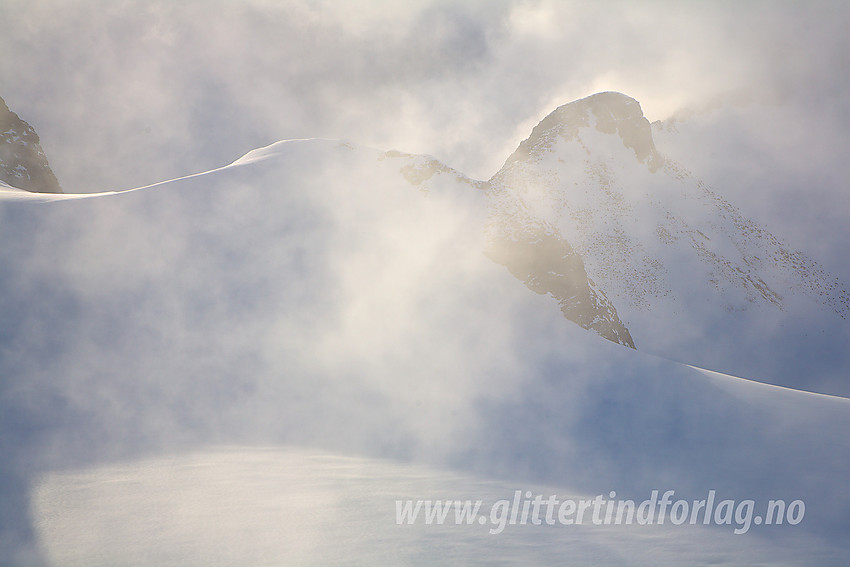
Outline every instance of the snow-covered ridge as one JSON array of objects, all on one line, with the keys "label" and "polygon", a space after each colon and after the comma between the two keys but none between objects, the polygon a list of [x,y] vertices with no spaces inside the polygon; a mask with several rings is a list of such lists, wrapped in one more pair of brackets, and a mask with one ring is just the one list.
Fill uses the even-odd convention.
[{"label": "snow-covered ridge", "polygon": [[19,201],[42,202],[83,199],[100,196],[115,194],[114,192],[83,194],[45,193],[26,191],[12,186],[0,180],[0,201]]},{"label": "snow-covered ridge", "polygon": [[345,145],[342,141],[313,138],[315,139],[300,139],[282,140],[266,146],[252,150],[228,165],[143,186],[104,192],[88,193],[70,193],[56,194],[22,190],[0,181],[0,200],[19,200],[39,202],[58,201],[111,196],[146,190],[170,185],[179,181],[207,175],[232,168],[259,163],[271,159],[278,158],[293,150],[300,144],[312,145],[316,143],[329,147]]}]

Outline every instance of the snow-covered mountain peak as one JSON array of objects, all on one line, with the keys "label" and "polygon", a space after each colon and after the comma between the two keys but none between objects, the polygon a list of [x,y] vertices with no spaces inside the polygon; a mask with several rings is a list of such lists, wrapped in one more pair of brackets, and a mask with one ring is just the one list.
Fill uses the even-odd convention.
[{"label": "snow-covered mountain peak", "polygon": [[[676,162],[660,155],[653,142],[651,128],[637,101],[619,93],[602,93],[561,106],[541,121],[489,182],[492,239],[496,242],[524,242],[541,229],[570,245],[602,304],[609,305],[619,328],[620,323],[639,348],[706,367],[729,368],[731,373],[792,382],[801,371],[793,353],[804,347],[798,337],[819,334],[838,344],[844,340],[850,304],[847,285],[801,251],[795,250],[770,230],[744,215],[734,204]],[[534,281],[542,280],[551,269],[538,264]],[[783,354],[777,357],[776,344],[786,344]],[[576,294],[576,287],[569,294],[561,290],[559,300]],[[529,246],[524,253],[538,253]],[[712,329],[724,329],[718,336]]]},{"label": "snow-covered mountain peak", "polygon": [[[803,292],[844,318],[850,311],[846,291],[822,267],[749,218],[680,165],[659,155],[653,143],[650,125],[634,98],[606,91],[562,106],[543,119],[490,181],[490,193],[501,216],[526,215],[521,224],[543,222],[557,229],[583,257],[591,277],[598,281],[618,305],[647,310],[661,298],[687,295],[704,286],[710,295],[718,295],[723,308],[737,310],[756,303],[785,308],[785,299]],[[692,274],[683,279],[674,273],[682,271]]]},{"label": "snow-covered mountain peak", "polygon": [[616,92],[601,92],[561,106],[549,114],[532,130],[531,134],[506,161],[506,166],[517,161],[537,160],[552,149],[559,137],[567,141],[577,141],[584,146],[582,130],[592,128],[600,132],[619,136],[624,146],[632,150],[638,160],[654,171],[663,165],[664,161],[656,149],[653,141],[650,123],[644,116],[638,101],[626,95]]}]

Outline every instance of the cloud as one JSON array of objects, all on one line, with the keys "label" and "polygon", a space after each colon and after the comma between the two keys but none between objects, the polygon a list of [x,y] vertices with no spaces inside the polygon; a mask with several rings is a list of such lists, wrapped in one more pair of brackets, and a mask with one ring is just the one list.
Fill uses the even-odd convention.
[{"label": "cloud", "polygon": [[474,176],[489,177],[535,122],[556,106],[599,90],[620,90],[640,100],[650,120],[663,119],[682,106],[698,106],[725,94],[753,90],[787,96],[803,92],[839,110],[847,106],[840,98],[846,41],[839,25],[847,11],[834,4],[772,6],[713,4],[671,6],[667,3],[489,2],[417,2],[398,7],[382,2],[360,4],[355,12],[332,3],[120,3],[77,0],[71,3],[5,1],[8,19],[20,22],[2,40],[3,53],[16,55],[0,58],[0,72],[12,107],[37,126],[63,183],[76,190],[113,189],[143,184],[219,165],[252,148],[278,139],[317,136],[349,139],[383,148],[434,154]]},{"label": "cloud", "polygon": [[[681,106],[703,107],[730,93],[766,93],[801,113],[788,129],[801,143],[783,147],[783,130],[765,115],[740,146],[750,151],[759,142],[774,141],[772,153],[782,156],[823,135],[815,149],[798,150],[810,157],[825,148],[834,153],[816,163],[833,188],[843,187],[837,164],[846,143],[843,74],[834,71],[846,62],[845,38],[840,24],[848,11],[833,4],[793,5],[767,11],[764,5],[642,3],[492,2],[367,3],[355,9],[328,2],[117,3],[80,0],[63,3],[3,1],[4,17],[16,23],[0,40],[0,77],[10,106],[36,127],[63,185],[69,190],[124,189],[225,164],[248,150],[279,139],[318,136],[349,139],[379,147],[431,153],[472,175],[488,178],[539,119],[557,105],[601,89],[619,89],[639,98],[649,119],[664,118]],[[132,215],[104,215],[93,227],[74,221],[64,228],[75,232],[73,257],[86,259],[68,268],[66,285],[94,305],[99,285],[140,293],[146,278],[157,281],[194,252],[180,226],[198,210],[165,208],[156,217],[175,231],[170,241]],[[340,327],[327,332],[324,341],[367,350],[375,345],[353,325],[361,311],[414,308],[403,298],[423,291],[415,278],[434,249],[424,246],[417,257],[389,267],[334,257],[335,274],[363,304],[345,305]],[[185,338],[190,349],[202,349],[190,337],[193,324],[227,328],[230,304],[250,303],[250,297],[234,296],[214,275],[177,272],[175,286],[199,286],[194,303],[179,308],[163,304],[173,325],[150,336],[161,314],[154,307],[134,320],[147,352],[154,352],[167,334]],[[255,257],[240,258],[244,235],[233,233],[233,267],[261,289],[270,284],[260,276]],[[264,318],[247,334],[259,338],[265,332],[297,343],[297,328],[266,327]],[[225,206],[235,218],[252,218],[253,209],[229,198],[213,206],[198,199],[199,210]],[[160,359],[147,360],[133,372],[153,375],[181,354],[166,350]],[[707,145],[724,146],[728,138],[706,126],[707,142],[694,136],[691,156]],[[373,268],[394,285],[357,295]],[[61,294],[44,305],[62,316],[80,307]],[[419,340],[414,322],[395,320],[397,336]],[[230,368],[221,361],[235,351],[212,351],[209,367]],[[106,327],[82,329],[99,340],[117,340]],[[41,262],[64,261],[47,241]],[[310,283],[288,289],[295,296],[311,297]],[[109,256],[98,254],[103,241],[115,241]],[[293,224],[311,235],[308,219],[293,219]],[[84,374],[95,372],[91,360],[74,367]],[[309,316],[293,307],[293,321],[309,321]],[[100,361],[116,372],[121,357]],[[760,178],[765,185],[785,174],[781,171]],[[448,230],[458,217],[445,217],[439,226]],[[360,237],[366,238],[370,227],[354,223]],[[52,329],[30,329],[48,341]],[[407,225],[381,227],[392,236]],[[847,240],[828,249],[836,258]],[[810,170],[801,158],[800,179]],[[102,318],[107,327],[121,315]],[[452,350],[440,363],[451,366]],[[232,395],[227,388],[212,395]],[[163,241],[151,250],[148,241]],[[379,206],[367,198],[361,205]]]}]

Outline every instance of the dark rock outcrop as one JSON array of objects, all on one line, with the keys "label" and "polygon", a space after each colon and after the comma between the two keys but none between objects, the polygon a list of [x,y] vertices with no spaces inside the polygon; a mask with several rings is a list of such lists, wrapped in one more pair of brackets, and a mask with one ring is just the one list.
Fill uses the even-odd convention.
[{"label": "dark rock outcrop", "polygon": [[32,192],[51,193],[63,193],[56,177],[52,171],[40,143],[38,135],[30,125],[9,109],[4,100],[0,97],[0,180],[16,188]]}]

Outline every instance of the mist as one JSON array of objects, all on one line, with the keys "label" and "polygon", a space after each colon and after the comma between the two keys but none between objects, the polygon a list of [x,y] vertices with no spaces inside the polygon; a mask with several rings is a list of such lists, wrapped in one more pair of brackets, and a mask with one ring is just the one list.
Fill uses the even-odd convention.
[{"label": "mist", "polygon": [[[146,546],[144,532],[160,507],[139,509],[146,520],[91,546],[79,537],[74,518],[92,515],[92,527],[109,525],[108,516],[142,498],[132,487],[152,483],[166,491],[158,500],[168,510],[168,490],[181,490],[179,470],[208,467],[198,489],[213,490],[219,474],[230,479],[225,491],[247,515],[281,467],[297,477],[295,486],[318,474],[302,450],[356,459],[391,476],[395,466],[441,467],[466,476],[472,489],[490,481],[553,485],[579,495],[611,490],[637,498],[665,481],[690,498],[715,487],[736,498],[805,498],[811,505],[808,524],[815,534],[842,533],[847,496],[828,481],[848,464],[841,440],[847,425],[847,400],[755,386],[755,392],[602,340],[563,318],[553,298],[534,294],[483,254],[487,217],[480,184],[449,169],[417,177],[430,163],[425,158],[378,151],[326,139],[283,142],[225,169],[127,193],[44,203],[9,202],[3,206],[3,265],[16,267],[4,273],[3,419],[8,530],[16,556],[33,555],[48,564],[132,555],[139,546],[167,559],[195,565],[194,545],[210,536],[196,503],[185,532],[168,531],[168,547]],[[351,495],[319,490],[315,514],[337,514],[319,503]],[[381,508],[392,483],[364,504],[371,515]],[[375,491],[373,483],[340,472],[339,481]],[[299,527],[296,538],[315,538],[326,523]],[[294,506],[279,492],[270,518]],[[267,552],[297,558],[298,548],[278,545]],[[463,539],[466,558],[479,557],[482,547]],[[414,494],[428,486],[414,482],[390,494]],[[253,540],[236,538],[226,552],[247,557],[238,547]],[[457,485],[436,475],[437,491],[451,492]],[[263,469],[246,473],[245,460],[261,459]],[[427,550],[428,534],[420,534],[414,550]],[[832,538],[821,553],[828,555],[841,540]],[[652,538],[638,539],[636,547],[655,545]],[[413,479],[430,478],[414,468]]]},{"label": "mist", "polygon": [[[0,0],[0,89],[10,108],[34,126],[57,177],[69,194],[132,189],[225,166],[251,150],[289,139],[229,168],[122,194],[49,203],[0,202],[0,315],[0,450],[3,454],[0,549],[24,564],[90,563],[99,551],[75,526],[86,517],[99,534],[134,507],[151,523],[160,510],[193,510],[189,524],[173,524],[160,558],[199,564],[197,542],[216,539],[201,517],[222,477],[246,519],[265,499],[282,470],[292,476],[262,517],[273,523],[286,510],[317,512],[295,497],[299,487],[327,506],[328,517],[263,533],[282,542],[267,548],[295,560],[347,559],[345,548],[317,555],[316,539],[331,534],[367,534],[381,513],[374,503],[388,495],[452,494],[455,489],[500,497],[518,487],[545,486],[574,494],[619,493],[636,499],[666,484],[695,499],[714,487],[735,498],[804,498],[810,506],[806,525],[783,545],[784,531],[763,534],[731,546],[756,561],[772,546],[844,564],[848,495],[840,480],[850,463],[844,434],[850,424],[845,399],[794,392],[700,371],[603,341],[563,318],[553,297],[534,294],[482,253],[488,219],[482,180],[490,179],[538,121],[559,105],[604,89],[622,92],[639,100],[660,150],[847,281],[847,189],[847,7],[839,3],[601,3],[541,1],[393,2],[129,2]],[[718,537],[714,530],[664,538],[632,532],[604,560],[675,564]],[[455,538],[457,561],[501,559],[539,542],[542,563],[578,542],[573,534],[485,541]],[[402,535],[380,524],[396,548],[363,557],[394,557],[391,550],[410,546],[406,563],[426,562],[434,548],[432,532]],[[101,550],[111,561],[146,544],[131,525]],[[582,548],[585,557],[600,559],[592,547],[615,546],[613,531]],[[132,485],[161,487],[150,507]],[[197,480],[201,496],[174,499]],[[353,499],[365,512],[357,521],[345,510]],[[433,155],[449,167],[400,152]],[[258,541],[229,534],[234,547]],[[336,459],[352,459],[333,476]],[[201,466],[201,477],[178,473]]]}]

